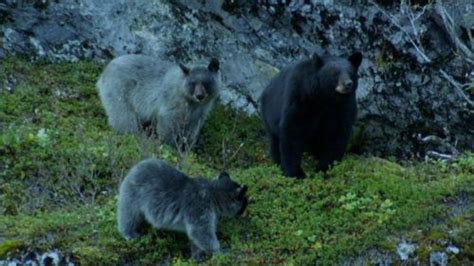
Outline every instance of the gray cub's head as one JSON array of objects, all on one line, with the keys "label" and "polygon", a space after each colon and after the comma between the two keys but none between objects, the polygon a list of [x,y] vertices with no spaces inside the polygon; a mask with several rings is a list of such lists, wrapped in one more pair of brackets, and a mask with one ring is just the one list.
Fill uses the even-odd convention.
[{"label": "gray cub's head", "polygon": [[212,58],[209,63],[208,67],[196,67],[191,69],[187,67],[182,64],[179,65],[185,77],[185,92],[187,99],[193,102],[197,103],[206,102],[210,99],[212,99],[217,95],[218,91],[218,80],[219,62],[217,58]]},{"label": "gray cub's head", "polygon": [[215,187],[219,194],[218,201],[218,208],[223,216],[230,217],[239,216],[243,214],[248,204],[248,199],[246,194],[247,190],[247,186],[238,184],[239,183],[234,182],[226,172],[222,172],[217,179],[213,180]]}]

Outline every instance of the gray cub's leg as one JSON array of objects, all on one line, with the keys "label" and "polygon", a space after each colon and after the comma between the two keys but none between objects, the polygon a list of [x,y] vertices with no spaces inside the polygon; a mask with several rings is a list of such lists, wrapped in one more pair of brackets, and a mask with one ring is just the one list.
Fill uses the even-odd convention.
[{"label": "gray cub's leg", "polygon": [[216,253],[220,251],[220,245],[216,235],[215,229],[212,223],[211,222],[207,223],[201,223],[198,225],[191,223],[186,223],[186,230],[188,237],[192,243],[192,257],[197,260],[202,259],[205,253]]},{"label": "gray cub's leg", "polygon": [[125,239],[130,240],[138,237],[141,235],[138,231],[141,225],[143,224],[144,220],[143,216],[140,210],[130,202],[125,199],[119,198],[119,204],[117,216],[118,222],[118,229]]}]

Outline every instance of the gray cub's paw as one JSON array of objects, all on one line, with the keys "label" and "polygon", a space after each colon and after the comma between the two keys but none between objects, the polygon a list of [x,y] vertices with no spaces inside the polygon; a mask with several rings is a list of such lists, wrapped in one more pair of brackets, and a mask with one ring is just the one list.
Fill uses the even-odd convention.
[{"label": "gray cub's paw", "polygon": [[221,252],[219,249],[215,251],[211,252],[209,251],[205,251],[198,248],[197,246],[193,245],[191,247],[191,258],[197,262],[199,263],[204,262],[208,260],[212,257],[213,254],[220,254]]},{"label": "gray cub's paw", "polygon": [[123,232],[122,234],[124,238],[128,241],[133,240],[141,236],[140,235],[140,234],[136,232]]},{"label": "gray cub's paw", "polygon": [[193,250],[192,253],[191,258],[197,262],[200,263],[205,261],[211,258],[211,256],[210,254],[205,252],[206,251],[197,250]]}]

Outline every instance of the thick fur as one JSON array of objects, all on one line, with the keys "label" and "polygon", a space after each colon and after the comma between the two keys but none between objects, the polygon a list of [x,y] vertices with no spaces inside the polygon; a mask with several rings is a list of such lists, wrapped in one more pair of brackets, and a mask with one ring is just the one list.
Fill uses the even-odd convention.
[{"label": "thick fur", "polygon": [[[147,125],[152,125],[159,137],[166,143],[173,146],[177,145],[177,137],[187,140],[187,144],[190,148],[194,144],[205,119],[219,93],[220,77],[218,73],[219,63],[216,59],[212,59],[208,67],[197,67],[192,69],[155,58],[142,55],[124,55],[113,60],[108,64],[97,83],[99,95],[107,115],[110,126],[115,130],[122,133],[137,133]],[[199,90],[195,89],[199,84]]]},{"label": "thick fur", "polygon": [[293,176],[303,179],[305,175],[301,167],[301,159],[304,151],[308,151],[318,159],[317,169],[324,171],[336,160],[341,160],[349,140],[357,112],[356,99],[357,77],[357,71],[363,56],[359,53],[354,53],[348,59],[328,56],[322,57],[315,55],[311,58],[292,65],[282,70],[277,76],[273,78],[263,92],[260,98],[262,119],[266,130],[270,138],[270,154],[273,161],[282,167],[285,176]]},{"label": "thick fur", "polygon": [[118,209],[118,228],[121,234],[127,239],[132,239],[139,236],[139,228],[145,220],[156,228],[178,231],[186,233],[192,243],[193,257],[199,257],[201,253],[214,253],[220,251],[220,245],[216,235],[218,221],[221,216],[232,217],[242,214],[247,205],[246,191],[247,187],[233,182],[227,174],[223,173],[216,179],[211,181],[203,178],[191,178],[160,160],[150,159],[140,162],[132,168],[121,184],[119,192]]}]

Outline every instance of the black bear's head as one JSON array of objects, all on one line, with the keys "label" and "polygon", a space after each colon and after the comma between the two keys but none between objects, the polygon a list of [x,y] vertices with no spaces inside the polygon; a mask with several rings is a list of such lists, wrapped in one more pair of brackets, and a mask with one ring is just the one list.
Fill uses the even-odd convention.
[{"label": "black bear's head", "polygon": [[355,52],[347,58],[333,57],[320,57],[317,55],[313,55],[313,60],[318,62],[321,67],[318,73],[320,85],[320,88],[326,93],[333,95],[350,95],[354,93],[358,85],[358,77],[357,72],[362,60],[362,54],[359,52]]},{"label": "black bear's head", "polygon": [[218,85],[219,75],[218,77],[219,65],[220,65],[218,59],[212,58],[209,63],[208,67],[196,67],[192,69],[187,67],[182,64],[179,65],[185,77],[185,83],[186,97],[192,102],[199,103],[208,102],[205,100],[211,99],[217,94],[219,83]]}]

